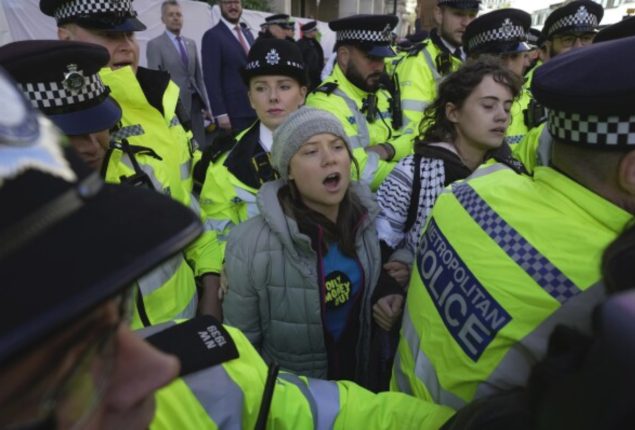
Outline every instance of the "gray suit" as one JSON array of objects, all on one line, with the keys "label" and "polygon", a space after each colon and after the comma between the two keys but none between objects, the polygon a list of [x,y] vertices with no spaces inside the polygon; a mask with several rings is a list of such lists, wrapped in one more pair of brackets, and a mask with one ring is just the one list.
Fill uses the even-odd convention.
[{"label": "gray suit", "polygon": [[180,99],[186,112],[190,115],[192,130],[194,137],[200,145],[205,145],[205,131],[201,109],[209,110],[209,104],[195,42],[191,39],[181,36],[185,47],[188,59],[187,69],[185,68],[179,52],[168,35],[165,33],[149,41],[147,47],[147,59],[148,67],[152,69],[165,70],[170,74],[171,78],[180,88]]}]

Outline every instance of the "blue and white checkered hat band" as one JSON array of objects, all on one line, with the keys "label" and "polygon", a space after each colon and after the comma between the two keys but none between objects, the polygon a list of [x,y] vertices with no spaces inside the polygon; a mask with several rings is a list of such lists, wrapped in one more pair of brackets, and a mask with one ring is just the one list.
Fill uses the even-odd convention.
[{"label": "blue and white checkered hat band", "polygon": [[574,15],[568,15],[554,22],[548,30],[548,36],[560,30],[570,28],[574,29],[577,27],[587,27],[598,28],[598,17],[595,15],[587,11],[586,7],[581,6]]},{"label": "blue and white checkered hat band", "polygon": [[510,19],[506,19],[500,27],[495,29],[491,29],[482,33],[476,35],[468,41],[467,47],[469,52],[480,46],[494,41],[505,42],[509,42],[517,40],[526,40],[526,35],[523,26],[513,25]]},{"label": "blue and white checkered hat band", "polygon": [[596,146],[615,147],[629,145],[635,145],[635,115],[613,116],[583,115],[550,110],[548,113],[548,128],[551,134],[556,138],[567,142],[585,144],[591,146]]},{"label": "blue and white checkered hat band", "polygon": [[383,31],[371,30],[361,30],[357,29],[336,31],[336,41],[353,41],[375,43],[390,43],[391,39],[391,32],[389,28]]},{"label": "blue and white checkered hat band", "polygon": [[107,89],[102,82],[99,75],[95,74],[88,77],[84,77],[84,85],[77,89],[72,89],[68,87],[62,82],[48,82],[19,84],[22,90],[35,107],[42,110],[84,103],[102,97]]},{"label": "blue and white checkered hat band", "polygon": [[132,7],[132,0],[71,0],[61,5],[55,12],[54,15],[57,21],[58,21],[81,16],[89,16],[97,14],[134,14]]}]

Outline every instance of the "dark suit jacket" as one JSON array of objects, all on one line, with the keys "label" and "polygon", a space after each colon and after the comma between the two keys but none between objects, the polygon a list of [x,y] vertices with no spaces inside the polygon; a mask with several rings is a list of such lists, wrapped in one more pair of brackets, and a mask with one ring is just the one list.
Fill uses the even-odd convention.
[{"label": "dark suit jacket", "polygon": [[180,57],[180,54],[166,33],[163,34],[149,41],[147,47],[147,56],[148,68],[167,71],[172,79],[180,88],[180,98],[184,108],[188,113],[191,111],[192,97],[195,93],[200,97],[206,107],[210,107],[200,65],[196,45],[194,41],[188,38],[182,37],[185,46],[188,59],[187,71]]},{"label": "dark suit jacket", "polygon": [[[247,56],[237,39],[222,21],[205,33],[202,40],[202,62],[204,79],[213,113],[216,116],[223,114],[228,114],[235,128],[240,117],[244,123],[246,119],[250,121],[256,117],[255,112],[251,107],[247,95],[247,88],[241,78],[240,71],[247,61]],[[253,37],[249,30],[243,27],[243,35],[251,46],[254,41]]]}]

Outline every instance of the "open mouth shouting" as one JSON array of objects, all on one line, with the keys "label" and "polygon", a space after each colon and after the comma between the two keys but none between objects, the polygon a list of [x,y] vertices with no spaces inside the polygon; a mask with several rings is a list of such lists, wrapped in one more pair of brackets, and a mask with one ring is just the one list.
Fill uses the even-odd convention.
[{"label": "open mouth shouting", "polygon": [[341,174],[336,172],[337,173],[332,173],[330,174],[324,179],[323,183],[328,191],[335,192],[339,190],[339,186],[341,181]]}]

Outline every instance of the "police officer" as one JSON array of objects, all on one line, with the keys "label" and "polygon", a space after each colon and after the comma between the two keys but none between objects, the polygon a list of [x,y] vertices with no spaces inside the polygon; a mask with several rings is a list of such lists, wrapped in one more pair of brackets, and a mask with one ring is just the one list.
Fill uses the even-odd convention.
[{"label": "police officer", "polygon": [[595,45],[551,60],[537,70],[532,86],[533,95],[548,108],[547,128],[554,139],[550,166],[536,167],[533,177],[518,175],[503,165],[484,166],[466,181],[456,183],[438,199],[420,241],[409,289],[391,388],[442,404],[460,407],[473,399],[525,384],[530,367],[545,355],[548,336],[556,324],[564,324],[588,333],[591,310],[603,297],[599,268],[602,250],[632,221],[635,210],[635,108],[631,100],[635,92],[635,39],[630,38]]},{"label": "police officer", "polygon": [[[110,144],[110,129],[115,133],[121,117],[121,111],[117,103],[109,96],[111,90],[102,83],[98,71],[109,62],[109,55],[106,49],[98,45],[81,42],[41,40],[16,42],[0,47],[0,63],[17,79],[20,86],[33,104],[47,114],[67,134],[71,144],[83,159],[109,182],[122,182],[133,186],[139,183],[151,188],[155,185],[160,188],[159,178],[168,178],[167,167],[150,147],[131,146],[126,141]],[[187,264],[183,253],[179,253],[156,269],[137,280],[137,302],[133,319],[133,327],[140,327],[144,325],[193,315],[196,299],[192,272]],[[123,180],[119,179],[122,167],[135,173],[130,178]],[[175,277],[161,283],[162,279],[180,265]],[[142,165],[152,167],[152,177],[142,169]],[[188,293],[187,286],[191,286]]]},{"label": "police officer", "polygon": [[[135,39],[135,33],[146,28],[137,18],[132,6],[132,0],[104,1],[90,0],[40,0],[41,11],[57,20],[59,39],[97,43],[109,50],[110,59],[106,67],[100,73],[100,77],[110,89],[112,96],[122,108],[121,128],[111,137],[120,142],[125,139],[128,144],[138,148],[136,160],[154,189],[169,195],[203,216],[197,201],[192,197],[192,157],[191,134],[182,127],[179,120],[179,89],[166,72],[138,67],[139,47]],[[173,308],[177,308],[179,317],[192,317],[197,310],[219,316],[221,311],[218,295],[218,286],[214,284],[213,268],[210,263],[213,257],[211,232],[207,232],[188,247],[185,253],[185,259],[174,260],[167,271],[154,279],[145,287],[146,295],[156,295],[156,307],[160,308],[167,302]],[[136,181],[139,168],[124,158],[111,162],[106,178],[110,182],[118,182],[126,178]],[[164,320],[162,311],[158,316],[148,315],[143,324],[155,323]],[[197,282],[202,289],[202,296],[199,304],[197,297]],[[172,291],[167,298],[160,298],[163,292]],[[158,164],[164,164],[164,168],[154,168]]]},{"label": "police officer", "polygon": [[[477,58],[481,55],[488,54],[500,57],[504,65],[519,77],[523,77],[527,63],[526,55],[530,48],[526,41],[531,22],[531,17],[528,13],[518,9],[506,8],[487,13],[478,17],[468,25],[463,36],[464,48],[469,58]],[[512,121],[507,131],[506,138],[507,143],[512,144],[518,143],[527,132],[529,128],[525,123],[523,113],[530,101],[530,96],[527,91],[523,91],[512,105],[511,112]]]},{"label": "police officer", "polygon": [[263,183],[279,178],[270,161],[270,152],[273,141],[273,132],[287,117],[305,102],[307,79],[301,52],[294,42],[272,38],[258,39],[249,52],[246,66],[242,71],[242,77],[249,92],[249,99],[258,116],[258,121],[238,134],[235,139],[226,136],[217,138],[195,165],[194,173],[200,192],[200,201],[205,217],[205,223],[212,229],[214,252],[214,258],[211,262],[217,273],[221,272],[226,240],[229,233],[234,226],[258,214],[259,209],[256,203],[256,195]]},{"label": "police officer", "polygon": [[[393,428],[439,428],[454,411],[393,392],[375,395],[352,383],[320,381],[284,373],[267,378],[267,366],[240,331],[223,326],[208,316],[177,325],[154,327],[145,341],[128,329],[128,316],[135,297],[126,285],[194,239],[203,230],[195,214],[173,200],[146,189],[105,184],[70,152],[66,160],[58,143],[61,138],[49,120],[37,116],[13,84],[0,73],[0,175],[0,240],[1,317],[0,332],[0,428],[184,429],[253,428],[262,415],[262,428]],[[274,390],[270,405],[261,407],[266,382]],[[125,252],[119,252],[123,242],[128,244]],[[153,214],[148,218],[141,208]]]},{"label": "police officer", "polygon": [[[566,4],[554,10],[548,17],[542,30],[542,37],[545,45],[543,51],[543,62],[547,62],[558,55],[568,51],[590,45],[598,31],[598,27],[603,15],[604,11],[601,5],[590,0],[577,0]],[[527,125],[532,128],[522,140],[513,150],[517,158],[522,161],[528,171],[532,172],[536,164],[549,165],[551,138],[544,126],[544,121],[546,117],[544,106],[539,105],[535,100],[531,100],[525,115]],[[527,79],[525,90],[530,92],[531,79]]]},{"label": "police officer", "polygon": [[468,25],[477,15],[481,0],[438,0],[434,15],[437,27],[430,32],[429,38],[420,44],[416,45],[414,49],[396,65],[395,72],[398,76],[401,93],[401,100],[405,127],[404,132],[418,135],[424,109],[435,99],[437,94],[436,89],[441,79],[448,74],[458,69],[465,58],[465,53],[462,47],[463,42],[462,37]]},{"label": "police officer", "polygon": [[603,16],[604,12],[602,5],[590,0],[577,0],[566,4],[554,10],[547,18],[542,31],[546,46],[546,51],[547,57],[546,61],[572,49],[590,45],[598,31],[598,28]]},{"label": "police officer", "polygon": [[13,77],[32,104],[51,119],[67,136],[71,144],[85,163],[95,170],[101,171],[106,152],[109,148],[109,130],[115,127],[121,118],[121,110],[118,104],[109,96],[110,90],[101,80],[97,72],[109,62],[109,52],[101,46],[79,42],[47,41],[42,40],[14,42],[0,47],[0,63]]},{"label": "police officer", "polygon": [[292,20],[288,14],[275,14],[266,17],[264,22],[261,26],[261,31],[259,34],[258,38],[271,38],[284,39],[292,41],[295,41],[295,21]]},{"label": "police officer", "polygon": [[384,73],[384,59],[395,55],[391,45],[391,32],[399,20],[394,15],[356,15],[330,22],[329,27],[336,32],[336,45],[337,59],[332,73],[307,99],[307,105],[333,113],[342,123],[347,134],[352,140],[353,154],[361,169],[360,179],[370,184],[372,189],[376,189],[395,164],[389,161],[396,161],[412,152],[414,136],[401,134],[395,120],[401,122],[398,98],[380,86],[380,79]]}]

